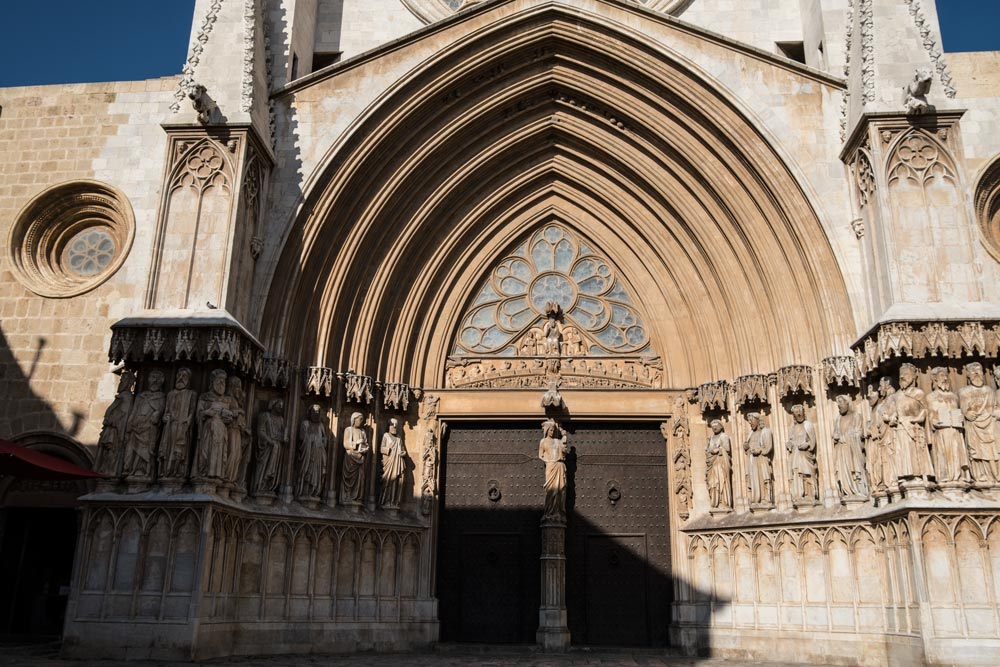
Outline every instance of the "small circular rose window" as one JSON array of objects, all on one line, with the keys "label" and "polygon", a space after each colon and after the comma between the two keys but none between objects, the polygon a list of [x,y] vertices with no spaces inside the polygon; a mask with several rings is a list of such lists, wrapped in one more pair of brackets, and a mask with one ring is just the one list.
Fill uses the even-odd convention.
[{"label": "small circular rose window", "polygon": [[103,283],[121,266],[131,246],[134,234],[134,216],[126,197],[118,189],[96,181],[73,181],[50,187],[31,200],[20,213],[11,228],[9,239],[9,254],[17,278],[31,291],[45,297],[66,297],[83,293]]},{"label": "small circular rose window", "polygon": [[82,231],[74,235],[68,243],[63,253],[63,264],[69,271],[81,276],[93,276],[107,268],[113,260],[115,252],[115,243],[111,234],[104,230],[91,228]]}]

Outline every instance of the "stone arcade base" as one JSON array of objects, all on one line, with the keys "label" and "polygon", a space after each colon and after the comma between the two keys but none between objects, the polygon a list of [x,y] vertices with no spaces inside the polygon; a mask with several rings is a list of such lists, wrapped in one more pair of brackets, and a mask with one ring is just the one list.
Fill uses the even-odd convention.
[{"label": "stone arcade base", "polygon": [[426,528],[412,522],[373,515],[351,519],[341,510],[314,512],[291,506],[258,509],[199,494],[146,494],[126,496],[109,493],[90,495],[83,500],[83,520],[63,641],[65,657],[87,658],[199,660],[230,655],[245,655],[369,651],[400,651],[427,647],[438,638],[437,603],[417,583],[426,580]]}]

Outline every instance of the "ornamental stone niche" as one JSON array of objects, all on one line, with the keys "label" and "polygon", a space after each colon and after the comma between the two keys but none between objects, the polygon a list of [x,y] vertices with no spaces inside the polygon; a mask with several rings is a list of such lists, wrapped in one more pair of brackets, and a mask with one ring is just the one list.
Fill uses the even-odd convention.
[{"label": "ornamental stone niche", "polygon": [[19,213],[8,233],[8,255],[17,277],[32,292],[44,297],[71,297],[94,289],[115,273],[127,257],[135,234],[135,221],[131,205],[123,193],[113,186],[93,180],[77,180],[53,186],[36,195]]}]

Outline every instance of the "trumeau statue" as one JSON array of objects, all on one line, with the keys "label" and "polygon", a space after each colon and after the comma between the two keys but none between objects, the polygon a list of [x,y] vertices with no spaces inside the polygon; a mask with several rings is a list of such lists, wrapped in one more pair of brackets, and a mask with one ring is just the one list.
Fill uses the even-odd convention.
[{"label": "trumeau statue", "polygon": [[724,432],[722,422],[717,419],[711,421],[712,433],[709,437],[706,449],[706,477],[711,509],[716,510],[728,510],[732,508],[731,457],[731,442],[729,436]]},{"label": "trumeau statue", "polygon": [[322,412],[319,405],[314,404],[309,407],[307,418],[302,421],[299,430],[298,477],[296,492],[296,498],[307,500],[314,500],[318,499],[322,491],[327,460],[327,450],[328,440],[327,427],[322,421]]},{"label": "trumeau statue", "polygon": [[229,445],[229,427],[234,418],[231,406],[231,398],[225,394],[228,374],[222,369],[216,369],[210,375],[210,390],[200,396],[197,409],[199,422],[198,437],[198,448],[196,472],[198,477],[208,479],[222,479],[225,472],[226,455]]},{"label": "trumeau statue", "polygon": [[169,392],[166,397],[161,439],[158,454],[161,479],[179,479],[185,477],[189,449],[191,441],[198,392],[190,388],[192,372],[189,368],[183,367],[176,372],[174,389]]},{"label": "trumeau statue", "polygon": [[994,484],[1000,477],[1000,453],[997,441],[997,393],[985,384],[985,378],[982,365],[976,361],[965,366],[969,384],[959,390],[958,395],[960,407],[963,415],[971,471],[975,482],[980,485]]},{"label": "trumeau statue", "polygon": [[545,464],[545,508],[541,522],[565,523],[566,517],[566,501],[567,479],[565,460],[567,449],[565,432],[561,434],[561,438],[556,437],[560,430],[556,421],[548,420],[542,424],[543,436],[539,444],[538,456]]},{"label": "trumeau statue", "polygon": [[234,415],[228,426],[229,447],[228,448],[225,479],[242,488],[246,483],[246,475],[249,456],[250,430],[245,410],[246,398],[241,379],[234,375],[228,378],[228,387],[227,394],[230,400],[230,409]]},{"label": "trumeau statue", "polygon": [[969,456],[963,436],[964,420],[958,397],[951,389],[948,368],[938,367],[931,370],[932,391],[927,396],[927,421],[930,435],[936,481],[940,484],[957,483],[961,484],[969,480]]},{"label": "trumeau statue", "polygon": [[135,382],[135,377],[130,371],[124,370],[121,374],[115,399],[107,409],[104,416],[102,428],[98,443],[99,446],[95,469],[109,477],[119,477],[121,450],[125,437],[128,418],[134,399],[132,392]]},{"label": "trumeau statue", "polygon": [[345,453],[342,469],[342,476],[340,494],[341,504],[356,506],[363,506],[365,493],[365,467],[370,449],[366,433],[362,427],[363,415],[359,411],[351,414],[350,423],[344,432],[342,443]]},{"label": "trumeau statue", "polygon": [[833,424],[834,474],[840,494],[847,499],[863,499],[868,497],[869,491],[866,473],[866,465],[864,443],[864,425],[862,415],[855,409],[849,396],[841,395],[836,398],[839,415]]},{"label": "trumeau statue", "polygon": [[389,420],[387,432],[383,434],[380,449],[382,461],[382,473],[381,477],[382,487],[379,504],[382,508],[393,510],[398,509],[401,503],[407,454],[404,444],[398,433],[399,422],[395,417]]},{"label": "trumeau statue", "polygon": [[934,475],[928,447],[925,424],[927,417],[927,410],[924,400],[924,392],[915,385],[918,370],[912,364],[903,363],[899,371],[899,381],[900,391],[895,394],[895,420],[890,415],[890,424],[893,428],[896,451],[896,474],[899,479],[918,478],[927,479]]},{"label": "trumeau statue", "polygon": [[252,488],[256,495],[273,495],[278,487],[283,448],[287,440],[285,433],[284,401],[278,397],[268,402],[266,411],[262,411],[258,416],[256,445],[255,450],[256,465]]},{"label": "trumeau statue", "polygon": [[772,431],[764,425],[759,413],[754,412],[747,415],[751,430],[744,444],[744,451],[748,454],[747,479],[748,499],[751,507],[762,508],[772,508],[774,503],[773,492],[773,482],[771,459],[773,452],[773,438]]},{"label": "trumeau statue", "polygon": [[146,480],[152,479],[152,464],[158,439],[161,422],[165,407],[165,396],[162,390],[165,377],[161,370],[151,370],[147,380],[147,389],[135,396],[126,431],[126,441],[123,465],[123,476]]},{"label": "trumeau statue", "polygon": [[793,503],[814,504],[818,498],[818,472],[816,460],[816,426],[806,418],[805,408],[801,403],[791,407],[793,421],[789,428],[786,449],[789,454],[788,462],[790,491]]}]

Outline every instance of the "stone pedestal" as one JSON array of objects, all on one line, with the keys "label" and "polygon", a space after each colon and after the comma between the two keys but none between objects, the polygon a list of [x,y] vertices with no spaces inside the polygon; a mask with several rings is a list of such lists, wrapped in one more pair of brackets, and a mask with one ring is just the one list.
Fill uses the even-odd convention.
[{"label": "stone pedestal", "polygon": [[567,650],[570,644],[565,597],[565,523],[543,522],[541,527],[542,535],[542,551],[540,559],[541,575],[541,602],[539,612],[539,625],[536,635],[536,641],[543,650],[557,652]]}]

